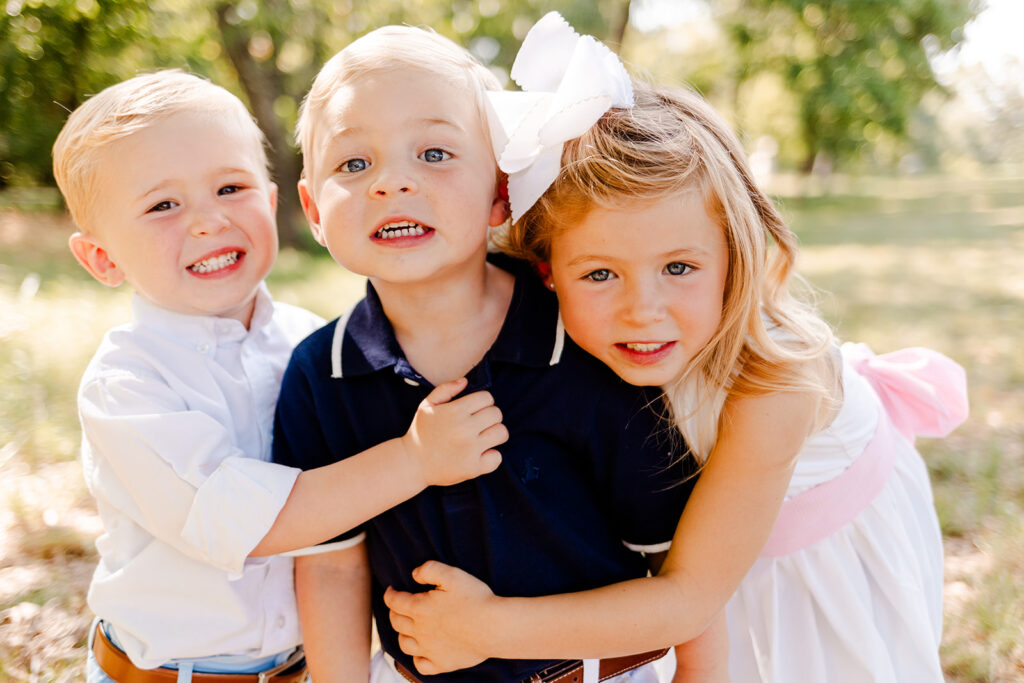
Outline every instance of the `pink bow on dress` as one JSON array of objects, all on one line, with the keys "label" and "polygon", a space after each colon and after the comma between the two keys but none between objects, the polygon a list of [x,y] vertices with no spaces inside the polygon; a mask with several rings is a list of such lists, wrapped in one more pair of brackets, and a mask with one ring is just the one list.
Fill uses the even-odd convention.
[{"label": "pink bow on dress", "polygon": [[942,437],[947,435],[968,417],[966,374],[962,367],[950,358],[930,349],[919,347],[911,347],[876,356],[865,344],[846,343],[842,345],[843,355],[871,385],[880,399],[886,412],[899,432],[912,441],[915,435],[931,437]]}]

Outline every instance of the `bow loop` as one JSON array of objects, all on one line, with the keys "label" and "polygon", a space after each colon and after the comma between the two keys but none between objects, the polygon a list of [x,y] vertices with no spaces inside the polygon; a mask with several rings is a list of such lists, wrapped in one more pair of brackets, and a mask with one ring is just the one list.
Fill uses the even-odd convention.
[{"label": "bow loop", "polygon": [[842,354],[851,364],[872,386],[896,428],[911,441],[915,435],[938,437],[946,436],[967,418],[968,410],[966,375],[962,367],[948,357],[929,349],[918,347],[908,348],[876,356],[865,344],[844,343],[842,347]]},{"label": "bow loop", "polygon": [[499,166],[509,177],[509,193],[513,221],[518,220],[540,197],[557,177],[564,143],[583,134],[611,107],[631,107],[633,103],[632,85],[628,74],[616,55],[592,36],[579,36],[557,12],[550,12],[531,28],[520,49],[511,72],[512,79],[522,88],[521,92],[500,91],[487,93],[488,120],[495,154]]}]

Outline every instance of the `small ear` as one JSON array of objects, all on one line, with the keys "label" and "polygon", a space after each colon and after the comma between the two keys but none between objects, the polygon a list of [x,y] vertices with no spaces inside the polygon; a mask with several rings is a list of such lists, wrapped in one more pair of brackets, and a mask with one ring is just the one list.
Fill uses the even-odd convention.
[{"label": "small ear", "polygon": [[268,190],[270,199],[271,207],[271,212],[276,213],[278,199],[278,195],[279,189],[276,183],[270,182],[268,186]]},{"label": "small ear", "polygon": [[488,222],[489,226],[494,227],[500,226],[506,222],[510,216],[510,211],[508,201],[499,196],[493,200]]},{"label": "small ear", "polygon": [[309,188],[308,183],[306,178],[301,178],[298,183],[298,191],[302,208],[309,224],[314,238],[321,246],[326,246],[324,237],[320,222],[320,217],[318,208]]},{"label": "small ear", "polygon": [[535,268],[545,285],[550,289],[554,289],[554,282],[550,265],[548,262],[540,261],[535,264]]},{"label": "small ear", "polygon": [[76,232],[69,237],[69,247],[78,262],[98,281],[110,287],[116,287],[125,281],[125,274],[110,258],[109,254],[97,240],[95,236],[79,232]]}]

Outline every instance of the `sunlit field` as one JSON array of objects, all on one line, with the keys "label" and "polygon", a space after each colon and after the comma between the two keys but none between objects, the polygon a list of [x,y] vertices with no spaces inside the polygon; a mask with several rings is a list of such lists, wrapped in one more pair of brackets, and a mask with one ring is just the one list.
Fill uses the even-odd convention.
[{"label": "sunlit field", "polygon": [[[801,271],[813,287],[823,313],[844,339],[866,342],[878,352],[919,344],[940,350],[964,365],[969,377],[972,417],[947,440],[918,442],[930,468],[946,544],[946,614],[943,659],[950,682],[1024,680],[1024,344],[1024,178],[978,179],[941,178],[832,180],[828,188],[777,183],[782,209],[802,240]],[[79,436],[73,401],[78,378],[106,329],[128,319],[130,292],[96,285],[74,262],[65,245],[70,226],[46,193],[0,199],[0,542],[0,681],[67,681],[81,679],[90,616],[84,598],[94,560],[98,522],[76,458]],[[284,252],[269,283],[276,297],[333,318],[362,293],[362,280],[344,272],[327,257]]]}]

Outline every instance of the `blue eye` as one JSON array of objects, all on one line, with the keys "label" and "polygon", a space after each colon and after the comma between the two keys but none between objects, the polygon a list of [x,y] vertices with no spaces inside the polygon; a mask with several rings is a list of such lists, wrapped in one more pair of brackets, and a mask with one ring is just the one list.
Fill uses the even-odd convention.
[{"label": "blue eye", "polygon": [[451,154],[441,149],[436,148],[432,148],[423,152],[420,156],[420,158],[427,162],[436,163],[451,158]]},{"label": "blue eye", "polygon": [[339,170],[345,173],[356,173],[365,170],[369,167],[369,163],[365,159],[354,158],[345,161],[339,166]]},{"label": "blue eye", "polygon": [[692,270],[692,267],[686,264],[678,262],[671,262],[665,266],[665,272],[674,276],[683,275]]},{"label": "blue eye", "polygon": [[161,212],[168,211],[179,205],[175,202],[170,200],[165,200],[160,202],[159,202],[148,209],[146,213],[157,212]]},{"label": "blue eye", "polygon": [[218,190],[218,195],[224,195],[233,194],[239,192],[242,188],[241,186],[232,184],[223,187]]},{"label": "blue eye", "polygon": [[596,282],[603,282],[613,278],[614,274],[608,269],[599,269],[589,273],[584,276],[584,279]]}]

